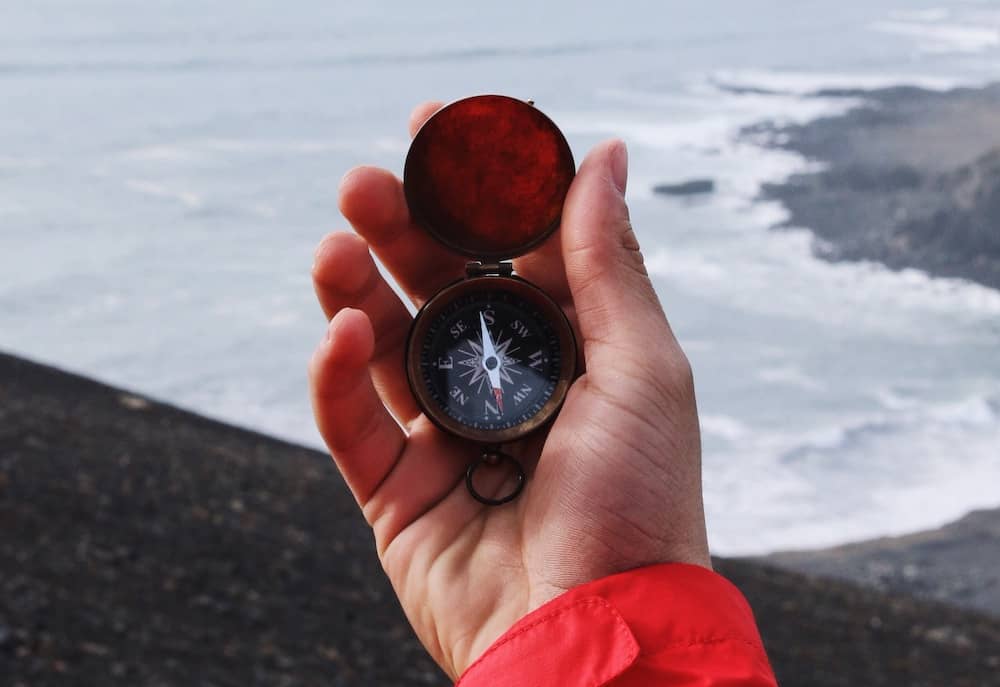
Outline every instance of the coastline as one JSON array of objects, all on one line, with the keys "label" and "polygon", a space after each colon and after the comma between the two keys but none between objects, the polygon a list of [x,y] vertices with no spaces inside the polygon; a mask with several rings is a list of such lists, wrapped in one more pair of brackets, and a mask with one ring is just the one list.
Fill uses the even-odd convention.
[{"label": "coastline", "polygon": [[842,97],[860,100],[861,104],[840,115],[824,117],[802,124],[779,125],[767,121],[743,129],[742,137],[765,146],[793,151],[822,166],[818,171],[794,174],[787,181],[763,186],[761,199],[781,201],[790,216],[781,226],[808,228],[815,235],[814,254],[829,261],[875,260],[894,270],[917,268],[935,276],[964,278],[1000,290],[1000,82],[982,87],[935,91],[903,86],[868,90],[824,90],[812,94],[817,97]]},{"label": "coastline", "polygon": [[[0,674],[11,675],[14,684],[188,684],[209,679],[214,683],[444,685],[447,681],[425,655],[403,616],[376,559],[369,531],[327,455],[214,421],[53,368],[0,353],[0,520],[9,525],[0,546]],[[781,685],[1000,685],[1000,619],[933,602],[786,571],[756,561],[717,560],[717,568],[743,590],[754,609]]]},{"label": "coastline", "polygon": [[[827,261],[874,261],[894,270],[917,269],[938,277],[956,277],[1000,290],[1000,82],[983,86],[933,90],[908,86],[817,91],[806,97],[849,98],[861,103],[843,113],[798,124],[759,123],[743,129],[740,136],[763,146],[793,151],[819,167],[764,186],[759,199],[781,202],[789,217],[774,229],[807,228],[813,235],[813,254]],[[813,550],[782,551],[749,559],[818,577],[853,582],[873,589],[939,601],[1000,616],[1000,507],[974,511],[937,529]]]},{"label": "coastline", "polygon": [[1000,508],[973,511],[959,520],[936,529],[895,537],[885,537],[813,551],[786,551],[752,559],[807,574],[855,582],[869,588],[945,602],[953,605],[989,613],[1000,618]]}]

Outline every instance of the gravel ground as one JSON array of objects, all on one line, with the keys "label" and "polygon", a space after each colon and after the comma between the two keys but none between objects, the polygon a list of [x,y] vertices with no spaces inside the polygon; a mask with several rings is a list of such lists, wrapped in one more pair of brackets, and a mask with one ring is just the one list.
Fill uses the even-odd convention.
[{"label": "gravel ground", "polygon": [[955,522],[938,529],[898,537],[882,538],[822,550],[781,552],[764,558],[763,562],[810,574],[854,581],[879,590],[908,593],[915,596],[938,600],[1000,616],[1000,509],[977,510]]},{"label": "gravel ground", "polygon": [[[326,455],[215,422],[69,374],[0,354],[0,659],[0,684],[13,686],[82,685],[376,685],[391,686],[447,685],[446,681],[416,641],[375,558],[371,534]],[[749,561],[718,561],[718,568],[745,591],[758,616],[763,635],[782,686],[1000,685],[1000,620],[942,605],[782,571]]]}]

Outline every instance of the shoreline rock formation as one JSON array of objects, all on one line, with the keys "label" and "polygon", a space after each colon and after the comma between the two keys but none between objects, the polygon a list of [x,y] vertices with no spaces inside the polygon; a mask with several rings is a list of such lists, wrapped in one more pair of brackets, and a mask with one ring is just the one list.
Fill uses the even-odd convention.
[{"label": "shoreline rock formation", "polygon": [[821,550],[780,552],[755,560],[808,574],[851,581],[877,590],[946,602],[954,605],[992,614],[1000,619],[1000,508],[973,511],[959,520],[937,529],[896,537],[885,537]]},{"label": "shoreline rock formation", "polygon": [[906,86],[870,91],[820,91],[816,96],[857,98],[863,104],[841,115],[817,119],[805,124],[778,126],[768,121],[745,129],[742,135],[763,144],[796,152],[824,166],[820,171],[796,174],[783,183],[764,186],[762,197],[782,202],[791,214],[786,225],[809,228],[816,236],[815,253],[827,260],[874,260],[894,269],[917,268],[936,276],[965,278],[993,288],[1000,288],[1000,83],[981,88],[963,88],[940,93]]}]

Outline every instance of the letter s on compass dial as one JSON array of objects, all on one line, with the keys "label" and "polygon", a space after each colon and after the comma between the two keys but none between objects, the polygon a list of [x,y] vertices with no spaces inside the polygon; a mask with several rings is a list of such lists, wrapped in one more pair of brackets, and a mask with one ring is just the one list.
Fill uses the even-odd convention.
[{"label": "letter s on compass dial", "polygon": [[496,276],[460,281],[435,296],[419,313],[408,343],[408,376],[414,395],[429,418],[444,429],[467,438],[485,443],[507,442],[531,432],[551,418],[560,407],[575,372],[576,349],[571,328],[557,305],[545,293],[517,278]]}]

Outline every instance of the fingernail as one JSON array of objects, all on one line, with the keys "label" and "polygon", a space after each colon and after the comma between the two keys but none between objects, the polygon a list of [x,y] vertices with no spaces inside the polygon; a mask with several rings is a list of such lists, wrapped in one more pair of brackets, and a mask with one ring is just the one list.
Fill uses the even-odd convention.
[{"label": "fingernail", "polygon": [[329,342],[332,340],[335,331],[338,327],[337,319],[338,311],[330,321],[327,328],[326,333],[326,341]]},{"label": "fingernail", "polygon": [[612,181],[620,193],[624,194],[627,186],[628,166],[628,153],[626,145],[622,140],[616,140],[610,153],[611,157],[611,169]]},{"label": "fingernail", "polygon": [[328,234],[322,238],[316,245],[313,251],[313,261],[311,269],[311,273],[315,273],[316,268],[320,260],[321,254],[325,251],[325,247],[330,235]]},{"label": "fingernail", "polygon": [[347,317],[349,312],[356,310],[350,307],[344,307],[334,314],[329,323],[326,334],[327,341],[329,341],[336,337],[338,331],[342,326],[342,320]]},{"label": "fingernail", "polygon": [[363,168],[363,166],[355,166],[343,174],[338,184],[338,188],[342,188],[351,178]]}]

